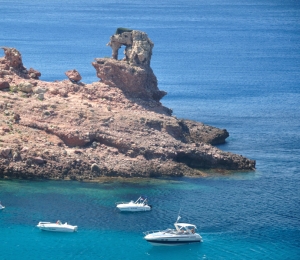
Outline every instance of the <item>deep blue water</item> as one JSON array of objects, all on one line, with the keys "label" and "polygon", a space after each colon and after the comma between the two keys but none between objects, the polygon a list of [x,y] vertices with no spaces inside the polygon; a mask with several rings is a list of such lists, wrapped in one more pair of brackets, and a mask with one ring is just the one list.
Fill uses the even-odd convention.
[{"label": "deep blue water", "polygon": [[[81,73],[83,82],[89,83],[98,80],[91,63],[95,57],[111,56],[111,50],[106,44],[118,26],[145,31],[155,44],[151,64],[159,83],[159,88],[169,93],[161,102],[173,110],[177,118],[188,118],[221,128],[226,128],[230,134],[226,144],[220,145],[220,149],[244,155],[257,161],[257,171],[248,173],[237,173],[203,179],[187,178],[160,180],[146,180],[140,183],[122,182],[94,183],[58,182],[0,181],[0,199],[7,208],[0,213],[0,259],[215,259],[300,259],[300,52],[300,1],[258,0],[249,1],[219,0],[114,1],[44,0],[0,0],[0,46],[16,47],[22,54],[24,66],[41,71],[43,80],[51,81],[65,79],[64,71],[75,68]],[[202,244],[176,247],[153,247],[143,240],[143,231],[171,227],[181,209],[182,220],[196,224],[204,240]],[[134,199],[142,194],[148,196],[153,207],[151,213],[123,214],[115,210],[114,202]],[[59,219],[78,225],[80,230],[75,234],[53,234],[39,231],[35,226],[40,221],[55,221]]]}]

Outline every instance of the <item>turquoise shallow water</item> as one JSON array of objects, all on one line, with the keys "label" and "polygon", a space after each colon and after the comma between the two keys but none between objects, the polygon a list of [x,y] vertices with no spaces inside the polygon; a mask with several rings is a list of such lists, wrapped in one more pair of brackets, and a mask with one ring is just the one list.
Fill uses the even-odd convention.
[{"label": "turquoise shallow water", "polygon": [[[6,208],[0,212],[0,232],[2,240],[0,249],[5,259],[141,259],[141,257],[151,259],[180,258],[187,254],[189,259],[297,259],[299,251],[299,241],[298,231],[299,217],[296,203],[291,200],[298,195],[295,189],[289,189],[279,192],[261,186],[263,181],[267,187],[269,182],[263,178],[245,176],[241,173],[235,178],[191,179],[187,178],[144,181],[137,183],[124,182],[98,183],[61,182],[51,181],[42,182],[20,181],[0,181],[2,201],[5,201]],[[153,247],[143,239],[143,231],[168,228],[173,226],[179,212],[183,221],[196,224],[204,240],[202,244],[173,247]],[[120,213],[115,207],[115,202],[134,199],[141,195],[147,195],[153,207],[152,212],[130,213]],[[43,232],[34,226],[40,221],[54,221],[58,219],[78,226],[78,232],[66,234]],[[290,200],[285,200],[280,196],[284,191]]]},{"label": "turquoise shallow water", "polygon": [[[176,259],[300,259],[300,114],[299,110],[300,98],[300,1],[258,0],[250,1],[238,0],[136,1],[100,0],[36,1],[0,0],[0,46],[16,47],[22,54],[24,65],[41,71],[43,80],[51,81],[65,79],[64,71],[76,68],[83,77],[82,81],[87,83],[99,80],[91,63],[95,57],[111,56],[111,49],[105,45],[118,26],[146,31],[154,44],[151,66],[158,79],[159,88],[169,93],[161,102],[174,110],[174,116],[188,118],[229,130],[230,136],[225,144],[218,146],[224,150],[244,155],[257,161],[257,168],[255,172],[236,173],[203,179],[189,178],[143,181],[139,183],[121,182],[102,183],[6,181],[0,181],[0,199],[7,208],[0,212],[0,259]],[[155,248],[143,240],[143,231],[171,227],[181,208],[182,221],[189,221],[197,225],[205,242],[197,245]],[[122,214],[115,210],[115,202],[134,199],[141,195],[148,195],[154,211],[138,214]],[[55,221],[59,219],[78,225],[80,230],[75,234],[53,234],[39,231],[35,226],[40,221]]]}]

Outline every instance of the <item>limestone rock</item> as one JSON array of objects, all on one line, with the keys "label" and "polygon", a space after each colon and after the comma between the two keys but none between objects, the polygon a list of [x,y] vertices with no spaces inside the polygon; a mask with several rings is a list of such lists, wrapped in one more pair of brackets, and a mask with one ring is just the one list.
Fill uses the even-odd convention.
[{"label": "limestone rock", "polygon": [[40,157],[33,157],[31,158],[30,158],[33,164],[34,163],[40,165],[47,163],[45,162],[47,161]]},{"label": "limestone rock", "polygon": [[2,157],[7,158],[8,158],[11,153],[12,149],[8,147],[4,148],[3,147],[0,151],[0,155],[2,155]]},{"label": "limestone rock", "polygon": [[[130,97],[145,99],[151,99],[158,101],[167,94],[167,93],[158,89],[157,83],[157,79],[150,66],[152,51],[154,45],[146,33],[140,31],[132,30],[111,36],[110,41],[108,44],[113,49],[112,59],[102,58],[97,58],[92,64],[95,68],[97,72],[97,77],[99,77],[103,83],[113,87],[119,87],[124,93]],[[122,45],[126,45],[125,52],[125,56],[123,60],[118,60],[118,50]]]},{"label": "limestone rock", "polygon": [[28,70],[23,66],[22,57],[21,53],[16,49],[7,47],[1,47],[4,51],[5,56],[1,58],[0,59],[0,77],[2,77],[6,75],[12,75],[16,74],[20,77],[24,78],[25,79],[37,79],[41,76],[40,72],[32,68]]},{"label": "limestone rock", "polygon": [[32,91],[36,94],[45,94],[47,91],[47,89],[45,88],[38,87],[36,88]]},{"label": "limestone rock", "polygon": [[33,85],[29,82],[23,82],[19,84],[18,87],[19,90],[26,93],[31,93],[33,90]]},{"label": "limestone rock", "polygon": [[10,87],[9,83],[6,81],[4,81],[0,80],[0,89],[5,89]]},{"label": "limestone rock", "polygon": [[44,93],[38,93],[37,95],[37,99],[42,100],[44,100]]},{"label": "limestone rock", "polygon": [[70,81],[75,82],[79,82],[82,78],[80,74],[77,70],[73,69],[73,70],[66,71],[65,74],[69,79]]},{"label": "limestone rock", "polygon": [[166,95],[166,92],[159,90],[157,86],[157,79],[150,67],[140,66],[133,66],[124,61],[118,61],[113,59],[101,58],[97,58],[92,64],[95,68],[97,72],[97,77],[99,77],[103,83],[113,87],[117,87],[124,91],[124,93],[130,97],[135,97],[145,99],[152,99],[158,102],[162,97]]},{"label": "limestone rock", "polygon": [[2,48],[4,51],[5,55],[4,59],[2,58],[4,64],[8,67],[11,67],[17,70],[22,70],[26,68],[23,65],[21,53],[16,49],[14,48],[2,47]]},{"label": "limestone rock", "polygon": [[181,127],[185,130],[184,131],[185,138],[187,142],[196,143],[202,142],[207,143],[214,145],[221,144],[225,143],[226,138],[228,138],[229,134],[226,129],[222,129],[202,124],[204,123],[197,122],[190,120],[182,119],[180,122]]},{"label": "limestone rock", "polygon": [[42,74],[38,71],[32,68],[31,67],[28,71],[29,78],[35,79],[39,79],[39,78],[41,75]]},{"label": "limestone rock", "polygon": [[152,50],[154,45],[153,43],[145,32],[134,30],[130,31],[119,34],[112,35],[108,44],[112,49],[112,58],[118,60],[118,51],[121,46],[124,45],[126,46],[124,53],[125,55],[124,60],[125,60],[132,65],[139,65],[150,66],[150,63],[152,54]]}]

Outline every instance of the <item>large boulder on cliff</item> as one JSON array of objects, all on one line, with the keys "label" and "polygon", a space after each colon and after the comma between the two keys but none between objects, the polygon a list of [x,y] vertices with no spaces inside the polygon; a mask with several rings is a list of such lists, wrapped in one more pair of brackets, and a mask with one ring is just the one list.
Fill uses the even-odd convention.
[{"label": "large boulder on cliff", "polygon": [[121,89],[127,96],[131,97],[135,97],[145,99],[152,99],[158,102],[162,97],[166,95],[166,91],[160,91],[157,86],[157,79],[150,67],[140,66],[134,66],[129,64],[125,61],[119,61],[114,59],[104,58],[96,58],[92,64],[95,68],[97,72],[97,77],[99,77],[103,83],[108,85],[112,87],[117,87]]},{"label": "large boulder on cliff", "polygon": [[66,70],[65,74],[68,78],[70,81],[75,82],[79,82],[82,78],[79,72],[75,69],[67,71]]},{"label": "large boulder on cliff", "polygon": [[23,92],[27,93],[31,93],[33,89],[33,85],[29,82],[22,82],[18,85],[18,89]]},{"label": "large boulder on cliff", "polygon": [[152,50],[154,46],[153,42],[150,39],[146,33],[141,31],[135,30],[117,30],[116,34],[115,34],[110,37],[110,42],[106,44],[112,48],[112,58],[118,59],[118,51],[122,45],[126,46],[124,53],[125,55],[124,60],[125,60],[132,65],[139,65],[150,66],[150,63],[152,54]]},{"label": "large boulder on cliff", "polygon": [[[117,30],[117,33],[111,37],[108,44],[112,49],[112,58],[96,58],[92,64],[95,68],[97,72],[97,77],[99,77],[103,83],[107,84],[107,85],[120,88],[127,96],[145,99],[151,99],[158,101],[167,94],[165,91],[158,90],[157,79],[150,66],[153,44],[146,33],[134,30]],[[124,44],[126,47],[124,52],[125,56],[123,60],[118,60],[118,50]],[[120,31],[124,31],[122,33],[118,33]]]}]

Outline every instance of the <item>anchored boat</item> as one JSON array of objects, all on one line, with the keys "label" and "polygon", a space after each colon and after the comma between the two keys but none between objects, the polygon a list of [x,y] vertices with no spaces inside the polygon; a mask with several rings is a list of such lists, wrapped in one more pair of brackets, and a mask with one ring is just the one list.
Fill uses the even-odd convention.
[{"label": "anchored boat", "polygon": [[56,223],[46,222],[39,222],[37,226],[40,230],[56,232],[76,232],[78,227],[76,226],[71,225],[66,222],[67,223],[62,224],[62,222],[58,220]]},{"label": "anchored boat", "polygon": [[145,236],[144,239],[153,245],[180,245],[185,244],[202,242],[202,238],[200,234],[196,233],[196,231],[197,227],[195,225],[187,223],[177,223],[180,218],[179,216],[177,220],[174,224],[175,228],[176,229],[168,229],[160,231],[161,230],[154,231],[150,231],[144,232]]},{"label": "anchored boat", "polygon": [[133,212],[140,211],[149,211],[153,208],[152,207],[151,205],[148,205],[148,201],[147,198],[139,197],[136,201],[124,202],[116,203],[117,205],[116,207],[121,211],[129,211]]}]

